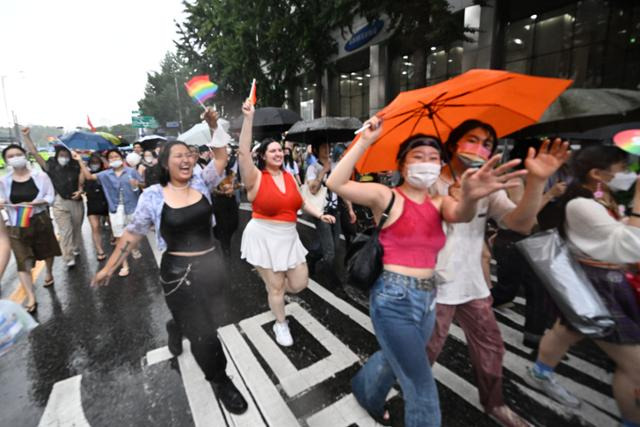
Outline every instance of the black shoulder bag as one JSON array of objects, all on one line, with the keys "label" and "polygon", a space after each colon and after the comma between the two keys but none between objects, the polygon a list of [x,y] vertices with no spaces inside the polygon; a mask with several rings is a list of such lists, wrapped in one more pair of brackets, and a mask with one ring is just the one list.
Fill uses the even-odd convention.
[{"label": "black shoulder bag", "polygon": [[357,235],[354,239],[349,250],[347,265],[347,274],[348,282],[354,286],[364,291],[369,291],[382,272],[383,268],[382,258],[383,256],[383,249],[379,242],[379,234],[388,217],[395,200],[395,194],[392,190],[392,197],[382,216],[377,226]]}]

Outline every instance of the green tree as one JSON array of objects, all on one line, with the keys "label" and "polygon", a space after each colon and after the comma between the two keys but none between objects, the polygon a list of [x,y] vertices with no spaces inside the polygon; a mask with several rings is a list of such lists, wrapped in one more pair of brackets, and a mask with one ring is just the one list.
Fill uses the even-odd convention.
[{"label": "green tree", "polygon": [[202,109],[199,105],[194,103],[185,90],[184,85],[193,75],[197,75],[199,70],[194,67],[190,67],[175,54],[167,53],[160,66],[160,71],[148,73],[144,97],[137,103],[143,115],[153,116],[161,126],[170,121],[178,121],[181,113],[183,122],[183,129],[186,129],[200,121],[200,116]]}]

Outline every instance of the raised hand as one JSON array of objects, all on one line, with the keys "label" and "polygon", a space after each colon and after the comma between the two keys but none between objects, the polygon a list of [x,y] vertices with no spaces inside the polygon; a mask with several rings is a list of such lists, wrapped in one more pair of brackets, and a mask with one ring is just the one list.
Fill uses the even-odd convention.
[{"label": "raised hand", "polygon": [[362,132],[360,140],[365,146],[369,146],[375,142],[381,134],[382,130],[382,119],[376,116],[372,116],[370,119],[365,122],[365,126],[369,122],[370,126]]},{"label": "raised hand", "polygon": [[213,110],[211,107],[206,107],[205,111],[202,113],[201,118],[205,120],[211,129],[216,129],[217,127],[217,123],[219,116],[218,112]]},{"label": "raised hand", "polygon": [[78,161],[78,162],[82,162],[82,158],[81,156],[77,151],[73,150],[72,152],[71,150],[71,155],[72,159]]},{"label": "raised hand", "polygon": [[255,108],[249,98],[247,98],[243,104],[242,108],[242,112],[246,119],[247,118],[252,118],[255,112]]},{"label": "raised hand", "polygon": [[24,127],[20,129],[22,134],[25,138],[30,138],[30,128],[28,127]]},{"label": "raised hand", "polygon": [[518,159],[512,160],[496,168],[495,167],[499,162],[501,155],[495,155],[479,169],[467,169],[460,178],[461,198],[475,201],[487,196],[492,193],[502,189],[517,187],[518,181],[508,182],[514,178],[523,176],[527,174],[528,170],[522,170],[511,172],[509,171],[522,161]]},{"label": "raised hand", "polygon": [[545,180],[552,176],[568,159],[570,155],[569,146],[569,141],[562,142],[560,138],[556,138],[553,143],[548,139],[545,140],[536,154],[535,148],[530,148],[525,162],[525,166],[528,171],[530,176],[541,180]]}]

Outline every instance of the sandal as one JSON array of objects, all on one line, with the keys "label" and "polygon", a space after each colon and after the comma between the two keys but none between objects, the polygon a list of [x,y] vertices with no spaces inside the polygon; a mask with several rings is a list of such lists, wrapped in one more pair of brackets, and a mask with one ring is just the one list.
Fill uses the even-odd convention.
[{"label": "sandal", "polygon": [[106,255],[103,251],[102,253],[98,253],[97,256],[97,260],[100,261],[104,261],[106,259]]},{"label": "sandal", "polygon": [[36,312],[37,310],[38,303],[36,302],[35,301],[32,305],[25,307],[27,312],[31,314],[32,313]]},{"label": "sandal", "polygon": [[122,267],[119,272],[118,275],[120,277],[127,277],[130,273],[129,268],[127,267]]},{"label": "sandal", "polygon": [[50,287],[54,285],[54,279],[52,276],[51,279],[45,279],[43,287]]}]

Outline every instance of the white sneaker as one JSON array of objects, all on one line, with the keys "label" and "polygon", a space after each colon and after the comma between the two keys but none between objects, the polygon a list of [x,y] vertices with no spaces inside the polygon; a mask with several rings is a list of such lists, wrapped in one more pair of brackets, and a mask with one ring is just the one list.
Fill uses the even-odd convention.
[{"label": "white sneaker", "polygon": [[73,258],[67,262],[66,265],[68,269],[75,267],[76,263],[75,259]]},{"label": "white sneaker", "polygon": [[74,256],[79,256],[80,254],[80,250],[78,249],[74,249],[72,253],[73,253]]},{"label": "white sneaker", "polygon": [[287,322],[281,323],[276,321],[274,324],[273,329],[276,338],[276,342],[280,345],[286,347],[293,345],[293,339],[289,330]]},{"label": "white sneaker", "polygon": [[538,377],[531,368],[527,368],[527,375],[523,377],[525,382],[532,387],[542,391],[548,396],[554,400],[562,404],[572,408],[579,408],[581,405],[581,401],[557,382],[555,376],[552,374],[543,378]]},{"label": "white sneaker", "polygon": [[133,249],[131,252],[133,259],[140,259],[142,256],[141,252],[137,249]]}]

